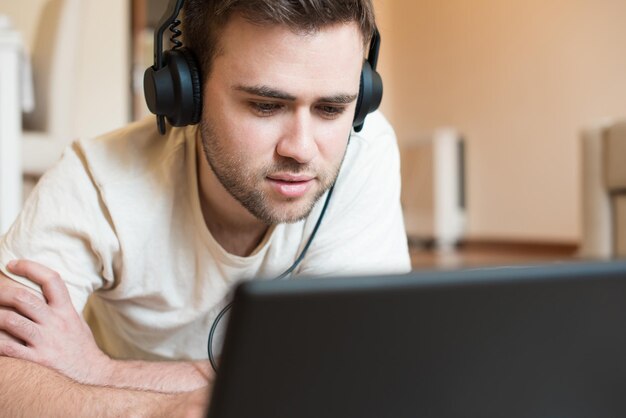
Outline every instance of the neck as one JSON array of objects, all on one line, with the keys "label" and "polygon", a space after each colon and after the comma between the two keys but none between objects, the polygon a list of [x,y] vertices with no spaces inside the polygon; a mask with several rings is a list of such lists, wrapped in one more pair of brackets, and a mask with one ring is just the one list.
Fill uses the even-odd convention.
[{"label": "neck", "polygon": [[205,223],[215,240],[229,253],[240,256],[249,256],[260,243],[268,229],[267,225],[255,217],[236,200],[222,185],[209,165],[204,153],[201,142],[201,136],[198,132],[196,143],[198,185],[201,208]]}]

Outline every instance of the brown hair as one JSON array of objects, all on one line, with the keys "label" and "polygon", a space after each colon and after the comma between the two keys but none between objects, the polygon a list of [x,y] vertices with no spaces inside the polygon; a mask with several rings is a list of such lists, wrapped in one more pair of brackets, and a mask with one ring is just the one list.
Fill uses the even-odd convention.
[{"label": "brown hair", "polygon": [[264,25],[271,24],[284,25],[297,33],[313,33],[325,27],[339,23],[357,22],[365,44],[370,42],[375,26],[375,21],[372,0],[186,0],[184,4],[183,29],[185,44],[195,55],[199,62],[204,78],[209,74],[212,60],[218,51],[218,43],[219,33],[234,13],[239,13],[250,22]]}]

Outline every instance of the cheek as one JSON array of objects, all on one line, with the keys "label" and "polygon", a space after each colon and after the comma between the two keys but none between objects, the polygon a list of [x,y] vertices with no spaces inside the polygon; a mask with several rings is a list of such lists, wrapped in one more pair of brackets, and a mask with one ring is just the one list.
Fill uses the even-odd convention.
[{"label": "cheek", "polygon": [[250,162],[255,161],[267,154],[272,155],[273,151],[272,143],[269,139],[273,138],[275,128],[265,123],[260,123],[254,118],[250,118],[249,113],[242,111],[241,106],[237,106],[228,100],[222,100],[211,103],[212,108],[206,107],[204,111],[204,119],[211,127],[220,143],[222,149],[236,155],[242,156],[246,162]]},{"label": "cheek", "polygon": [[227,131],[235,147],[237,147],[241,153],[249,154],[251,160],[257,160],[261,158],[272,158],[277,141],[275,140],[278,136],[280,131],[278,124],[272,122],[268,120],[260,120],[257,118],[251,118],[241,114],[242,118],[236,116],[229,118]]},{"label": "cheek", "polygon": [[319,134],[317,143],[319,151],[323,159],[332,164],[338,164],[343,158],[347,145],[349,135],[351,131],[351,123],[346,125],[342,124],[340,128],[329,129]]}]

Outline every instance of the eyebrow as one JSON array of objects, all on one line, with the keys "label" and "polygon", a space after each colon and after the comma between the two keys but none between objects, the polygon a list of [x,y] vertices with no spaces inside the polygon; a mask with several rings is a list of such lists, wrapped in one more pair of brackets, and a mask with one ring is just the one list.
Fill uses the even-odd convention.
[{"label": "eyebrow", "polygon": [[[235,90],[262,97],[291,101],[295,101],[296,97],[290,94],[265,85],[251,86],[241,85],[237,85],[232,88]],[[348,104],[356,100],[357,96],[356,94],[338,94],[336,95],[321,97],[316,100],[318,102],[342,104]]]},{"label": "eyebrow", "polygon": [[317,101],[327,103],[343,104],[347,104],[351,103],[357,99],[357,94],[340,94],[336,95],[327,97],[322,97]]}]

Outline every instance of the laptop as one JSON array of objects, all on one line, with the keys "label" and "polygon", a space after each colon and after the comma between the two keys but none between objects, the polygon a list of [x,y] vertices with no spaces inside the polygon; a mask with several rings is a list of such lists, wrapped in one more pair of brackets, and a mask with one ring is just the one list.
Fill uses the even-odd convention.
[{"label": "laptop", "polygon": [[598,263],[573,263],[535,266],[423,272],[392,276],[245,282],[237,288],[208,414],[208,418],[376,418],[457,417],[626,417],[626,260]]}]

